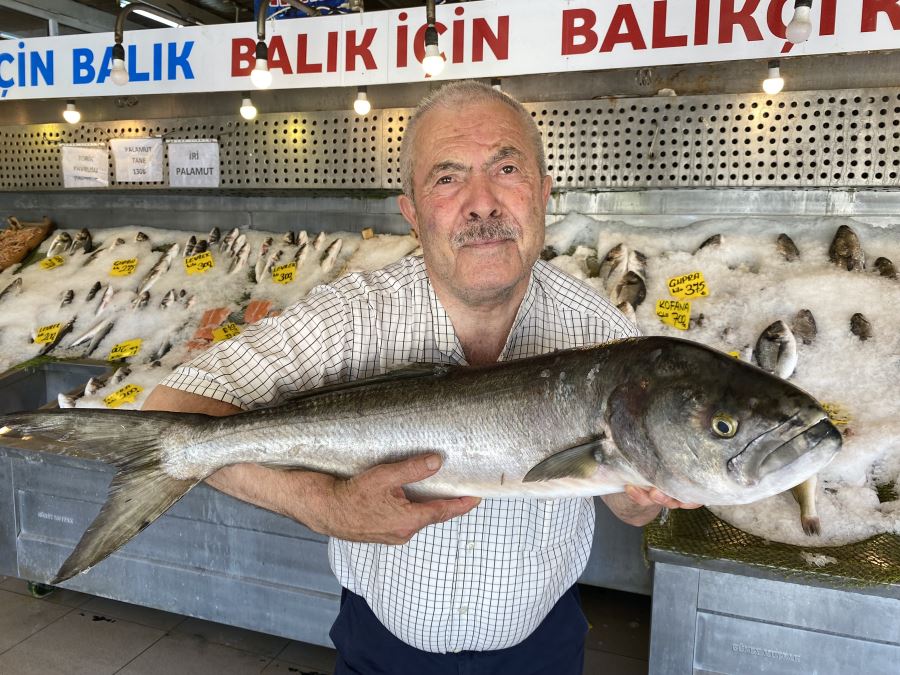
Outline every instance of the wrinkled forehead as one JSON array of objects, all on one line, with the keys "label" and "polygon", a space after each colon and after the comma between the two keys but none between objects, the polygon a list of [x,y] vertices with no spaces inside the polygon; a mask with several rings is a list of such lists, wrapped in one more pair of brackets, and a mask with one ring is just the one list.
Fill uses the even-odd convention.
[{"label": "wrinkled forehead", "polygon": [[427,172],[434,163],[449,161],[466,165],[470,165],[503,151],[507,154],[518,153],[527,161],[538,163],[529,139],[529,132],[522,117],[513,109],[499,102],[490,101],[456,105],[438,105],[423,112],[416,129],[414,154],[416,178],[421,178],[423,171]]}]

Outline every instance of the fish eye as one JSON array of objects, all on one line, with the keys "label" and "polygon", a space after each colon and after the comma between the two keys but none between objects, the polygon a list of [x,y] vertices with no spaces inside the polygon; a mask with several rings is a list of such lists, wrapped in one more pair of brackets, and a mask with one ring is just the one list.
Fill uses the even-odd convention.
[{"label": "fish eye", "polygon": [[724,412],[720,412],[712,417],[711,427],[714,434],[722,438],[731,438],[737,433],[738,427],[738,422],[730,415]]}]

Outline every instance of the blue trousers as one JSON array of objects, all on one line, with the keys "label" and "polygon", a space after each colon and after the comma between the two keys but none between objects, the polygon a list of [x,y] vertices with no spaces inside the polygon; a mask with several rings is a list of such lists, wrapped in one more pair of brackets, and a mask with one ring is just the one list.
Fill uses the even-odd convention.
[{"label": "blue trousers", "polygon": [[443,654],[421,651],[405,643],[391,633],[380,623],[363,598],[345,589],[342,593],[340,612],[329,635],[339,651],[334,675],[512,675],[579,675],[583,672],[584,646],[588,625],[581,608],[578,588],[574,584],[560,599],[545,619],[528,638],[513,647],[490,651],[467,651]]}]

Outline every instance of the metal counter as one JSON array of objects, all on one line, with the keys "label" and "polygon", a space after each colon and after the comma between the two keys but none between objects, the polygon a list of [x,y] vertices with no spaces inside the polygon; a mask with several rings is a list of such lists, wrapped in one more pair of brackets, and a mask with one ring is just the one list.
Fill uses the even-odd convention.
[{"label": "metal counter", "polygon": [[793,675],[846,675],[850,673],[885,675],[897,673],[900,660],[900,584],[861,584],[857,580],[806,574],[724,559],[716,559],[650,546],[647,553],[654,566],[652,624],[649,669],[650,675],[719,674],[736,675],[770,673]]},{"label": "metal counter", "polygon": [[[328,565],[326,538],[289,519],[232,498],[200,484],[137,537],[97,567],[66,582],[65,588],[322,645],[331,645],[327,634],[338,611],[340,588]],[[101,463],[0,446],[0,574],[43,582],[53,577],[105,501],[113,469]],[[643,559],[641,530],[623,524],[599,503],[594,549],[582,582],[640,593],[650,592],[649,569]],[[0,412],[36,408],[96,373],[69,364],[51,363],[9,373],[0,380]]]}]

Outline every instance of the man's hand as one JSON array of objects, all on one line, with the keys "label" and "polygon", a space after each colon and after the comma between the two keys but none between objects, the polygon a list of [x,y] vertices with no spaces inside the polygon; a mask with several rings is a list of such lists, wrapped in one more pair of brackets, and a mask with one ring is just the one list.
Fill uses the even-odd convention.
[{"label": "man's hand", "polygon": [[324,534],[347,540],[372,543],[403,544],[409,541],[416,532],[430,524],[443,522],[466,513],[481,502],[477,497],[464,497],[452,499],[438,499],[420,503],[409,501],[401,486],[422,480],[436,473],[441,465],[441,457],[435,453],[411,458],[395,463],[378,465],[350,479],[334,481],[332,495],[321,504],[325,512],[316,513],[315,522],[306,524]]},{"label": "man's hand", "polygon": [[702,506],[697,504],[681,502],[672,498],[655,488],[646,488],[630,485],[626,485],[624,493],[611,494],[602,496],[603,500],[610,509],[619,519],[628,524],[640,527],[652,521],[658,515],[662,508],[674,509],[678,508],[693,509]]},{"label": "man's hand", "polygon": [[670,509],[694,509],[699,508],[703,504],[688,503],[679,501],[665,494],[656,488],[644,488],[631,485],[625,486],[625,493],[636,505],[648,507],[658,506]]}]

